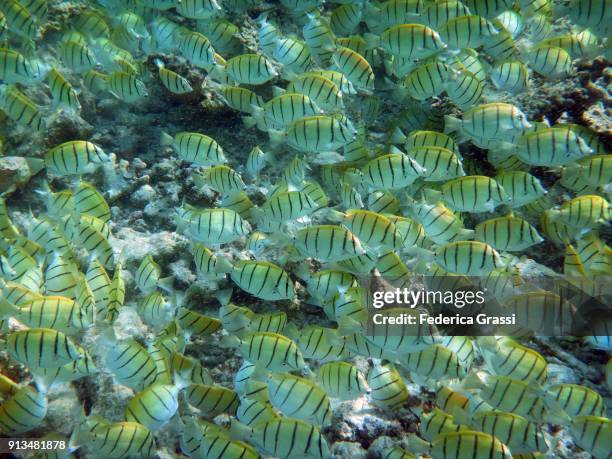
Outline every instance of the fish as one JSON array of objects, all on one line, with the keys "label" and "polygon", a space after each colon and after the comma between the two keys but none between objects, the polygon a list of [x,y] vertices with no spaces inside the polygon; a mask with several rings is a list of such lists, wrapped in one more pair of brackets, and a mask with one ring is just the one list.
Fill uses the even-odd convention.
[{"label": "fish", "polygon": [[292,122],[305,117],[319,114],[322,112],[315,103],[307,96],[302,94],[285,93],[272,99],[265,103],[260,107],[256,106],[252,107],[252,118],[246,118],[244,121],[248,128],[251,125],[256,125],[263,130],[283,130]]},{"label": "fish", "polygon": [[330,397],[342,400],[351,400],[359,397],[369,392],[370,390],[367,385],[366,380],[362,373],[353,365],[347,362],[338,361],[334,362],[329,362],[321,365],[317,374],[317,381]]},{"label": "fish", "polygon": [[55,368],[83,358],[82,354],[78,350],[75,344],[63,333],[52,329],[42,328],[31,328],[31,329],[16,331],[9,334],[4,345],[10,356],[14,359],[30,368]]},{"label": "fish", "polygon": [[421,176],[426,175],[426,169],[413,158],[400,153],[400,154],[391,153],[386,155],[380,156],[370,161],[362,170],[364,177],[364,182],[372,188],[390,190],[403,188],[413,183]]},{"label": "fish", "polygon": [[214,417],[222,413],[226,413],[231,415],[235,415],[239,402],[237,393],[224,387],[216,385],[209,385],[193,384],[185,388],[186,401],[191,405],[198,409],[202,415]]},{"label": "fish", "polygon": [[331,454],[326,440],[317,427],[304,421],[287,418],[281,418],[258,423],[246,429],[239,429],[247,431],[243,435],[252,442],[266,454],[277,457],[331,458]]},{"label": "fish", "polygon": [[181,31],[177,46],[178,50],[182,53],[185,58],[195,66],[210,72],[217,62],[215,55],[215,52],[208,38],[198,32],[190,31]]},{"label": "fish", "polygon": [[[495,437],[483,432],[465,430],[465,431],[443,433],[434,439],[430,447],[431,453],[434,457],[461,458],[469,456],[476,458],[483,458],[485,457],[503,459],[509,459],[513,457],[508,447]],[[428,443],[425,443],[424,448],[419,444],[422,442],[416,442],[412,439],[419,439],[416,437],[409,438],[410,447],[417,449],[427,449]]]},{"label": "fish", "polygon": [[230,276],[236,285],[245,291],[261,299],[271,301],[275,301],[294,298],[295,292],[293,282],[286,271],[277,265],[269,262],[249,260],[240,260],[234,264]]},{"label": "fish", "polygon": [[433,55],[440,51],[445,50],[447,46],[438,32],[425,25],[419,24],[408,23],[393,26],[385,30],[372,44],[379,44],[382,48],[395,56],[414,60],[419,59],[424,59]]},{"label": "fish", "polygon": [[289,36],[284,38],[277,38],[276,47],[273,52],[273,56],[282,66],[281,74],[289,76],[303,73],[308,70],[311,65],[312,59],[311,52],[309,46],[303,41],[294,37]]},{"label": "fish", "polygon": [[93,325],[88,319],[86,312],[80,304],[69,298],[57,296],[45,296],[17,306],[12,305],[6,301],[0,302],[0,314],[3,318],[12,317],[30,327],[35,328],[44,328],[53,329],[66,334],[74,334],[81,330],[87,329]]},{"label": "fish", "polygon": [[110,423],[103,418],[91,428],[86,425],[80,428],[74,440],[78,444],[88,444],[97,454],[110,459],[116,459],[131,455],[138,454],[144,457],[151,457],[155,449],[155,440],[151,431],[144,426],[136,422],[122,422]]},{"label": "fish", "polygon": [[[494,408],[500,411],[513,413],[519,415],[536,422],[540,421],[546,416],[550,415],[543,401],[543,392],[541,386],[533,382],[529,383],[506,376],[494,376],[489,374],[485,374],[483,379],[480,379],[476,372],[472,372],[463,380],[462,385],[465,389],[472,388],[480,389],[480,395],[484,401],[488,403]],[[556,421],[562,421],[564,417],[558,417]],[[561,416],[557,412],[554,416]]]},{"label": "fish", "polygon": [[405,384],[401,376],[397,370],[393,365],[376,365],[368,372],[367,379],[367,385],[371,388],[370,396],[375,405],[384,409],[389,410],[399,409],[409,398],[409,394]]},{"label": "fish", "polygon": [[261,85],[270,81],[277,77],[278,73],[267,59],[263,56],[255,54],[244,54],[233,57],[227,61],[226,70],[229,77],[238,84],[242,84]]},{"label": "fish", "polygon": [[261,108],[264,103],[263,99],[254,92],[249,89],[237,86],[224,86],[221,91],[221,96],[223,100],[229,107],[247,114],[253,114],[255,106]]},{"label": "fish", "polygon": [[242,396],[240,402],[240,404],[237,409],[236,416],[239,422],[248,426],[254,425],[258,423],[270,421],[279,418],[279,415],[276,410],[272,407],[270,403],[252,399]]},{"label": "fish", "polygon": [[610,434],[611,425],[610,420],[604,417],[590,416],[577,416],[572,422],[570,429],[578,445],[586,450],[596,458],[601,459],[605,458],[609,453],[611,445],[610,440],[612,437]]},{"label": "fish", "polygon": [[375,74],[370,64],[363,56],[349,48],[343,47],[338,47],[334,52],[331,59],[335,66],[345,77],[351,84],[354,89],[368,94],[374,90],[374,86]]},{"label": "fish", "polygon": [[492,211],[499,205],[508,201],[508,197],[504,189],[494,179],[484,176],[463,176],[445,182],[441,187],[441,196],[451,209],[462,212],[479,212]]},{"label": "fish", "polygon": [[287,143],[293,148],[299,151],[307,153],[322,153],[334,151],[343,146],[351,140],[355,138],[356,132],[352,124],[338,117],[321,115],[301,118],[289,124],[286,131]]},{"label": "fish", "polygon": [[236,346],[242,357],[258,366],[265,368],[270,371],[281,372],[296,370],[301,370],[305,365],[302,354],[294,341],[287,337],[276,333],[268,332],[251,332],[244,335],[242,339],[234,336],[227,339],[227,344],[231,346]]},{"label": "fish", "polygon": [[571,58],[568,52],[564,49],[557,46],[542,45],[533,48],[528,55],[528,60],[533,71],[546,78],[553,79],[558,79],[571,74],[573,70]]},{"label": "fish", "polygon": [[72,40],[67,40],[62,43],[60,48],[61,58],[65,65],[75,72],[82,73],[93,69],[97,63],[97,58],[92,49],[87,44]]},{"label": "fish", "polygon": [[20,388],[10,397],[6,399],[0,407],[0,430],[5,434],[17,434],[30,431],[39,426],[43,421],[47,413],[48,407],[48,402],[46,394],[30,386],[25,386]]},{"label": "fish", "polygon": [[567,164],[571,161],[591,154],[593,151],[577,134],[561,125],[557,125],[559,126],[525,134],[518,141],[516,149],[516,153],[519,159],[527,164],[534,166],[538,165],[553,166],[559,166]]},{"label": "fish", "polygon": [[270,399],[271,404],[280,412],[289,417],[302,420],[317,425],[324,427],[330,425],[332,420],[332,412],[329,398],[324,390],[312,381],[289,374],[270,373],[267,377],[267,382]]},{"label": "fish", "polygon": [[522,251],[544,241],[544,240],[533,226],[525,220],[516,216],[507,215],[509,216],[495,218],[484,221],[475,226],[474,231],[475,238],[490,245],[495,249],[501,251]]},{"label": "fish", "polygon": [[194,208],[191,214],[187,219],[177,215],[177,226],[180,231],[183,231],[191,237],[194,241],[209,245],[218,246],[216,245],[232,242],[248,234],[251,229],[251,225],[232,209],[222,208],[198,209]]},{"label": "fish", "polygon": [[166,68],[164,64],[161,60],[156,60],[155,63],[159,70],[159,78],[163,85],[171,92],[175,94],[186,94],[194,91],[188,80],[175,72]]},{"label": "fish", "polygon": [[513,105],[502,103],[490,103],[474,107],[465,112],[461,120],[447,115],[445,117],[445,133],[459,131],[473,139],[494,140],[512,140],[514,136],[521,133],[532,126],[523,112]]},{"label": "fish", "polygon": [[43,132],[47,130],[46,120],[41,113],[39,107],[29,98],[14,86],[0,85],[0,108],[5,114],[10,119],[26,128],[31,128],[36,131]]},{"label": "fish", "polygon": [[462,378],[467,374],[466,368],[462,366],[456,353],[446,347],[439,344],[434,344],[426,348],[417,352],[413,352],[399,356],[399,363],[418,377],[422,377],[435,380],[449,378],[453,379]]},{"label": "fish", "polygon": [[208,335],[213,333],[221,328],[221,322],[217,319],[204,315],[183,307],[180,307],[176,313],[176,320],[183,331],[188,335]]},{"label": "fish", "polygon": [[75,90],[68,80],[56,69],[52,68],[49,73],[48,78],[49,88],[51,92],[55,107],[61,107],[79,112],[81,108],[81,105],[78,99],[78,96]]},{"label": "fish", "polygon": [[540,384],[544,384],[548,375],[548,365],[544,357],[536,351],[530,348],[523,346],[509,338],[504,338],[499,341],[491,337],[479,337],[477,340],[488,368],[493,374],[506,376],[526,382],[536,382]]},{"label": "fish", "polygon": [[464,171],[461,159],[457,154],[447,148],[434,146],[415,146],[406,154],[411,158],[415,160],[421,167],[422,171],[419,175],[426,181],[445,181],[449,179],[465,176],[466,175]]},{"label": "fish", "polygon": [[147,350],[133,339],[128,339],[120,342],[116,342],[108,351],[105,357],[105,362],[106,366],[120,383],[132,388],[147,387],[152,383],[156,375],[156,366],[155,362]]},{"label": "fish", "polygon": [[212,166],[225,163],[227,161],[220,145],[212,138],[203,134],[188,132],[181,132],[172,137],[167,134],[163,133],[161,139],[162,146],[173,146],[177,151],[179,159],[201,166]]},{"label": "fish", "polygon": [[577,228],[585,228],[596,227],[608,221],[612,218],[612,209],[609,202],[603,197],[596,195],[583,195],[564,202],[560,207],[549,211],[549,214],[552,221],[559,221]]},{"label": "fish", "polygon": [[96,165],[109,161],[109,157],[100,147],[93,143],[86,141],[71,141],[59,145],[48,151],[45,156],[45,164],[48,172],[57,176],[78,175],[94,172]]}]

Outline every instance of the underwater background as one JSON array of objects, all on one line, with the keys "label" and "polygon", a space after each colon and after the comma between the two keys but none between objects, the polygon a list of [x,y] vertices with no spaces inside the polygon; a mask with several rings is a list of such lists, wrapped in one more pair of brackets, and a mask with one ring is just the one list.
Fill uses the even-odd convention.
[{"label": "underwater background", "polygon": [[[606,416],[612,395],[611,220],[610,0],[440,0],[337,1],[305,0],[100,0],[96,1],[0,0],[0,439],[27,439],[20,451],[3,449],[7,457],[312,458],[611,458],[612,424]],[[372,290],[452,293],[452,301],[417,302],[417,308],[388,300],[388,315],[455,314],[456,293],[483,291],[487,302],[520,319],[516,327],[454,332],[441,326],[372,325]],[[590,306],[586,329],[576,313],[588,302]],[[52,451],[42,451],[32,439],[49,440]],[[567,299],[567,284],[582,293]]]}]

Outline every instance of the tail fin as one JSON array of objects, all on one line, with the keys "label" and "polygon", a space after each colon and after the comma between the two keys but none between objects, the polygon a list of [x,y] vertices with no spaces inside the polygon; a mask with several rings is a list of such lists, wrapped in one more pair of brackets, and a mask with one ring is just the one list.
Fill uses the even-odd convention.
[{"label": "tail fin", "polygon": [[482,389],[484,386],[484,382],[480,378],[477,373],[473,369],[468,375],[461,384],[462,389],[467,389],[465,390],[474,389]]},{"label": "tail fin", "polygon": [[229,288],[229,289],[220,290],[216,292],[215,296],[216,298],[222,306],[224,306],[230,303],[233,292],[233,289]]},{"label": "tail fin", "polygon": [[174,138],[165,132],[161,133],[160,141],[160,145],[163,146],[172,146],[174,143]]},{"label": "tail fin", "polygon": [[411,435],[410,434],[406,443],[406,447],[408,451],[420,454],[421,453],[427,453],[431,448],[431,444],[428,442],[418,437],[414,434]]},{"label": "tail fin", "polygon": [[444,124],[444,133],[449,134],[447,133],[457,132],[461,130],[462,122],[457,118],[453,117],[449,115],[445,115],[444,118],[445,123]]}]

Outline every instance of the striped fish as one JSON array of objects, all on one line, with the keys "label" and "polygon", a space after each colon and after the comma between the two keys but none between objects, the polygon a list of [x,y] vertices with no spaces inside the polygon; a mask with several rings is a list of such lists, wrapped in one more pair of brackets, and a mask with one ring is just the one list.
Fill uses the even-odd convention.
[{"label": "striped fish", "polygon": [[235,263],[230,275],[232,280],[244,291],[264,300],[273,301],[288,299],[292,299],[295,295],[293,283],[287,272],[280,267],[272,263],[262,261],[246,260],[241,260]]},{"label": "striped fish", "polygon": [[530,383],[532,382],[543,383],[547,380],[548,365],[544,357],[534,350],[521,345],[508,338],[498,341],[489,337],[481,337],[477,340],[489,369],[493,374],[506,376]]},{"label": "striped fish", "polygon": [[150,385],[155,378],[157,370],[155,362],[147,350],[133,339],[129,339],[124,341],[116,343],[110,348],[106,356],[105,361],[106,365],[120,383],[132,388],[146,387]]},{"label": "striped fish", "polygon": [[593,416],[578,416],[573,421],[570,427],[570,431],[578,446],[589,452],[597,459],[605,459],[609,456],[612,449],[612,423],[608,418]]},{"label": "striped fish", "polygon": [[355,89],[367,93],[371,93],[374,89],[374,84],[375,76],[372,68],[370,64],[363,56],[349,48],[343,47],[338,47],[332,55],[332,60],[336,68],[342,73]]},{"label": "striped fish", "polygon": [[436,31],[424,25],[408,23],[409,24],[401,24],[391,27],[383,32],[380,37],[380,46],[387,51],[395,56],[414,60],[426,58],[446,48],[446,45]]},{"label": "striped fish", "polygon": [[337,6],[332,12],[330,19],[330,25],[333,32],[341,36],[347,36],[354,32],[362,19],[364,5],[360,3],[354,3],[351,2]]},{"label": "striped fish", "polygon": [[242,54],[234,57],[228,60],[226,66],[226,71],[230,78],[238,84],[244,84],[259,85],[264,84],[278,76],[278,72],[273,67],[271,63],[263,56],[255,54]]},{"label": "striped fish", "polygon": [[571,74],[573,70],[571,58],[568,52],[562,48],[556,46],[542,45],[531,49],[528,56],[530,67],[533,71],[546,78],[553,79],[559,79],[567,76]]},{"label": "striped fish", "polygon": [[403,85],[411,97],[418,100],[423,100],[437,96],[444,91],[449,75],[449,70],[447,65],[442,62],[435,60],[434,62],[424,63],[418,66],[407,75],[403,81]]},{"label": "striped fish", "polygon": [[162,134],[161,144],[165,146],[171,145],[177,150],[179,159],[200,166],[210,166],[226,162],[223,150],[219,144],[212,138],[202,134],[190,132],[181,132],[176,134],[173,138],[166,134]]},{"label": "striped fish", "polygon": [[475,459],[511,459],[512,456],[508,447],[495,437],[482,432],[470,431],[447,432],[435,438],[432,444],[431,453],[433,457],[443,457],[446,459],[462,459],[468,457]]},{"label": "striped fish", "polygon": [[50,150],[45,156],[46,170],[52,174],[60,176],[71,175],[78,175],[92,172],[96,165],[108,161],[108,157],[102,149],[93,143],[85,141],[70,141],[62,144]]},{"label": "striped fish", "polygon": [[250,438],[255,445],[268,455],[275,457],[279,457],[330,458],[331,454],[325,438],[316,427],[304,421],[286,418],[277,419],[255,424],[251,429],[251,434]]},{"label": "striped fish", "polygon": [[334,151],[343,146],[355,138],[356,132],[350,121],[334,116],[324,116],[320,115],[306,117],[290,123],[287,129],[287,143],[292,147],[299,151],[316,153],[320,153]]},{"label": "striped fish", "polygon": [[188,80],[175,72],[166,68],[163,62],[157,59],[154,63],[158,66],[160,80],[166,89],[175,94],[186,94],[194,91]]},{"label": "striped fish", "polygon": [[426,174],[426,170],[417,162],[410,157],[403,154],[392,154],[394,153],[377,157],[370,161],[362,170],[364,177],[364,182],[371,187],[377,189],[396,189],[403,188],[411,184],[420,176]]},{"label": "striped fish", "polygon": [[2,6],[2,10],[5,16],[8,30],[25,39],[33,39],[37,37],[38,33],[38,27],[36,23],[36,19],[26,7],[26,6],[15,0],[5,0]]},{"label": "striped fish", "polygon": [[311,65],[312,61],[310,49],[307,44],[303,41],[293,37],[287,37],[285,38],[279,38],[277,41],[273,56],[283,67],[282,72],[287,75],[301,74],[308,70]]},{"label": "striped fish", "polygon": [[375,365],[369,372],[367,378],[367,383],[371,390],[370,396],[374,405],[387,410],[392,410],[400,408],[409,398],[409,394],[405,384],[401,376],[397,370],[393,365]]},{"label": "striped fish", "polygon": [[10,357],[32,369],[43,368],[55,368],[83,358],[76,346],[67,336],[60,332],[55,330],[43,328],[34,328],[23,330],[10,333],[6,341],[6,348]]},{"label": "striped fish", "polygon": [[528,133],[524,135],[519,139],[516,150],[516,154],[521,161],[533,166],[558,166],[567,164],[584,156],[590,155],[594,151],[586,143],[583,139],[570,129],[558,125],[557,127],[549,128]]},{"label": "striped fish", "polygon": [[224,196],[236,194],[244,190],[245,186],[241,176],[236,171],[229,167],[224,165],[219,165],[206,169],[201,175],[197,174],[193,174],[194,184],[199,187],[207,186]]},{"label": "striped fish", "polygon": [[434,380],[463,378],[467,373],[466,368],[462,366],[456,353],[444,346],[437,344],[433,344],[425,349],[400,356],[399,362],[404,367],[410,371],[421,377]]},{"label": "striped fish", "polygon": [[274,407],[286,416],[319,425],[324,427],[331,424],[332,412],[329,399],[325,391],[310,380],[292,375],[287,373],[283,374],[270,373],[267,378],[268,389],[270,394],[270,401]]},{"label": "striped fish", "polygon": [[547,191],[542,185],[540,181],[535,177],[527,172],[517,171],[505,171],[494,177],[495,181],[503,188],[505,193],[509,196],[508,205],[514,208],[521,207],[534,201],[546,195]]},{"label": "striped fish", "polygon": [[92,429],[82,436],[87,439],[89,446],[101,456],[110,459],[117,459],[130,456],[137,455],[144,457],[150,457],[156,449],[155,442],[152,432],[141,424],[134,422],[119,422],[111,424],[104,420],[101,421]]},{"label": "striped fish", "polygon": [[332,110],[340,110],[344,108],[343,97],[339,87],[331,80],[325,76],[306,73],[299,75],[290,82],[287,88],[287,93],[298,93],[303,94],[308,97],[318,106],[323,109]]},{"label": "striped fish", "polygon": [[510,215],[502,217],[499,217],[483,221],[474,228],[475,232],[474,234],[475,238],[490,245],[495,249],[502,251],[521,251],[539,243],[544,240],[530,223],[521,218]]},{"label": "striped fish", "polygon": [[235,338],[238,343],[238,350],[242,357],[258,366],[274,372],[281,372],[297,370],[304,368],[305,364],[301,353],[294,341],[287,337],[276,333],[266,332],[252,332],[245,335],[243,339]]},{"label": "striped fish", "polygon": [[479,395],[494,408],[500,411],[513,413],[534,421],[539,423],[548,414],[542,398],[536,387],[532,384],[505,376],[496,376],[485,374],[483,379],[480,379],[476,373],[471,373],[463,382],[463,388],[467,389],[469,388],[480,389]]},{"label": "striped fish", "polygon": [[435,252],[435,260],[445,270],[455,274],[480,276],[493,269],[502,267],[503,263],[499,253],[489,245],[483,242],[469,241],[458,241],[444,244],[438,247]]},{"label": "striped fish", "polygon": [[216,63],[215,52],[209,40],[203,35],[197,32],[186,31],[182,34],[178,43],[178,48],[185,58],[195,66],[210,72]]},{"label": "striped fish", "polygon": [[209,317],[186,308],[178,308],[176,315],[176,320],[186,335],[208,335],[213,333],[221,328],[221,322],[217,319]]},{"label": "striped fish", "polygon": [[564,202],[559,208],[549,211],[551,219],[571,226],[575,228],[583,228],[596,227],[612,220],[612,208],[606,199],[597,195],[583,195]]},{"label": "striped fish", "polygon": [[495,180],[485,176],[469,176],[461,177],[448,181],[442,185],[441,190],[442,196],[445,202],[454,210],[464,212],[491,212],[499,205],[508,201],[508,197],[504,190]]},{"label": "striped fish", "polygon": [[125,417],[126,421],[139,423],[152,431],[158,430],[164,424],[173,417],[178,408],[178,390],[177,386],[158,384],[154,384],[134,396],[127,405]]},{"label": "striped fish", "polygon": [[30,386],[25,386],[18,389],[16,393],[10,398],[6,398],[0,408],[0,430],[5,434],[16,434],[29,431],[39,426],[43,421],[47,413],[48,403],[46,395]]},{"label": "striped fish", "polygon": [[239,214],[233,210],[224,208],[215,208],[211,209],[194,209],[191,215],[185,217],[177,215],[177,226],[182,231],[184,230],[194,241],[202,243],[206,245],[216,245],[230,243],[246,235],[250,232],[251,228],[249,223],[241,218]]},{"label": "striped fish", "polygon": [[246,88],[235,86],[224,86],[221,91],[221,94],[224,101],[229,107],[247,114],[253,114],[255,107],[261,107],[264,103],[262,98],[252,91]]},{"label": "striped fish", "polygon": [[402,240],[401,236],[397,231],[393,223],[385,216],[366,210],[349,210],[344,216],[343,223],[359,240],[363,244],[373,249],[385,248],[392,250],[398,250],[402,245]]},{"label": "striped fish", "polygon": [[441,40],[452,49],[477,48],[499,32],[492,23],[483,17],[476,14],[468,14],[449,19],[439,30]]},{"label": "striped fish", "polygon": [[594,390],[584,386],[573,384],[559,384],[548,388],[546,401],[561,409],[572,418],[579,416],[605,416],[605,405],[602,396]]},{"label": "striped fish", "polygon": [[329,362],[322,365],[317,374],[317,380],[319,384],[327,393],[330,397],[345,400],[351,400],[357,398],[370,391],[367,387],[365,379],[359,370],[353,365],[347,362],[336,361],[338,362]]},{"label": "striped fish", "polygon": [[0,47],[0,79],[7,84],[21,83],[25,84],[37,82],[43,77],[42,70],[36,61],[27,58],[17,51],[9,48]]},{"label": "striped fish", "polygon": [[8,118],[22,126],[41,132],[47,130],[46,122],[41,113],[37,105],[14,86],[8,86],[4,85],[0,87],[0,108]]},{"label": "striped fish", "polygon": [[208,385],[194,384],[187,387],[185,393],[188,403],[198,409],[202,415],[214,417],[222,413],[226,413],[231,415],[235,415],[239,402],[238,394],[232,390],[219,385]]},{"label": "striped fish", "polygon": [[7,302],[0,304],[0,314],[4,317],[12,317],[32,328],[46,328],[53,329],[68,334],[72,334],[89,327],[94,324],[89,322],[85,311],[80,304],[69,298],[57,296],[45,296],[20,305],[19,307],[14,306]]},{"label": "striped fish", "polygon": [[445,181],[449,179],[465,176],[461,159],[457,154],[447,148],[434,146],[414,146],[408,151],[407,155],[416,161],[421,167],[422,171],[419,175],[426,181]]},{"label": "striped fish", "polygon": [[103,196],[92,184],[82,181],[80,181],[77,187],[73,190],[74,198],[74,208],[77,213],[91,216],[101,220],[106,223],[108,223],[111,217],[110,207]]},{"label": "striped fish", "polygon": [[458,131],[467,135],[472,139],[481,140],[505,140],[512,141],[516,135],[521,133],[532,126],[528,121],[525,115],[514,105],[502,103],[490,103],[471,108],[464,113],[461,120],[445,115],[445,133]]},{"label": "striped fish", "polygon": [[78,73],[82,73],[93,69],[97,65],[97,60],[91,48],[90,48],[84,43],[72,40],[69,40],[62,43],[60,47],[60,55],[63,63],[73,71]]}]

